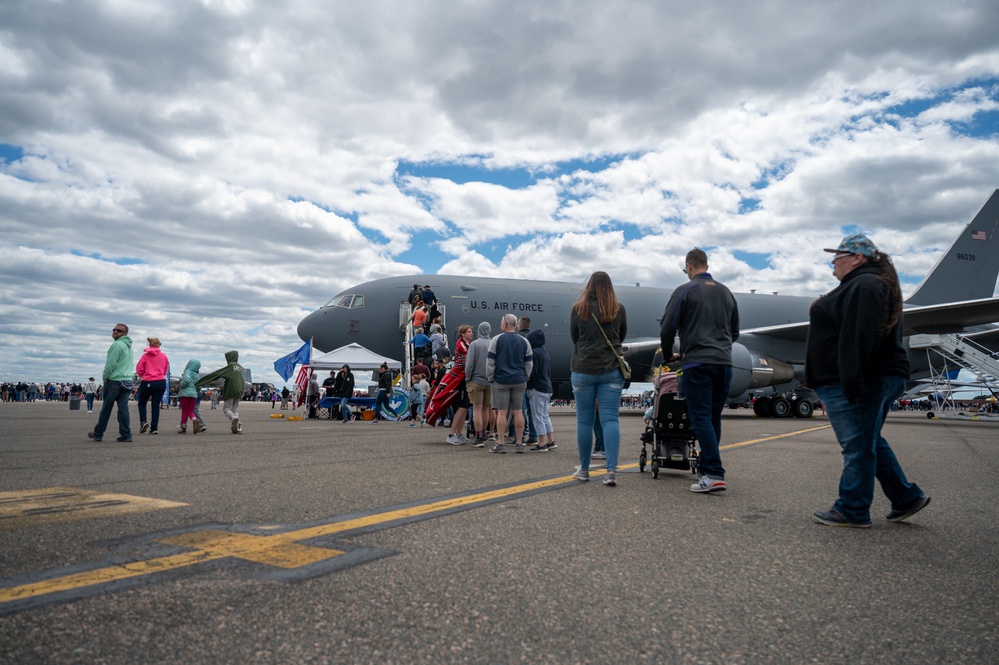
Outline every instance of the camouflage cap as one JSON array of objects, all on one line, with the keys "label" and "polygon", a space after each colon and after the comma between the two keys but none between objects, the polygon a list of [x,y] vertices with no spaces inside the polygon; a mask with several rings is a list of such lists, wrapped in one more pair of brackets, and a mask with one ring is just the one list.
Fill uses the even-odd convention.
[{"label": "camouflage cap", "polygon": [[824,249],[825,252],[836,253],[859,254],[871,258],[875,257],[878,250],[872,241],[863,234],[854,234],[844,238],[836,249]]}]

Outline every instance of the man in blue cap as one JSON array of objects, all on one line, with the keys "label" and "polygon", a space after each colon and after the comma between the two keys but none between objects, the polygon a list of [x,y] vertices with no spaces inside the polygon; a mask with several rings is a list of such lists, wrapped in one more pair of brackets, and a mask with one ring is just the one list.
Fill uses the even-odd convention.
[{"label": "man in blue cap", "polygon": [[916,484],[908,481],[894,453],[880,432],[893,402],[902,394],[909,375],[909,363],[902,341],[902,296],[897,274],[890,258],[882,252],[863,233],[846,236],[837,248],[824,250],[835,254],[832,260],[833,273],[841,284],[812,304],[806,351],[805,381],[822,399],[831,424],[842,449],[844,464],[839,487],[839,497],[830,510],[814,511],[813,520],[824,525],[870,529],[875,477],[892,505],[887,521],[901,522],[928,505],[930,498]]}]

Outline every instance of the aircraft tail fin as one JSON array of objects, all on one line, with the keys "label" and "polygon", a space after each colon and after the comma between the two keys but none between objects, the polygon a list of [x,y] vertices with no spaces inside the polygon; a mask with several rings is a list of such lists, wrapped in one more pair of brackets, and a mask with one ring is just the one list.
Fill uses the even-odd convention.
[{"label": "aircraft tail fin", "polygon": [[987,202],[906,301],[910,305],[928,305],[949,302],[991,298],[994,293],[999,270],[999,190],[995,190]]}]

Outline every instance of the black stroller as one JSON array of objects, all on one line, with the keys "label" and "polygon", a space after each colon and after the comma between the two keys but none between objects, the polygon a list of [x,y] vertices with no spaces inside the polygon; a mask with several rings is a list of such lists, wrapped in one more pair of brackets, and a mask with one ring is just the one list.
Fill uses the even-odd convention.
[{"label": "black stroller", "polygon": [[[677,375],[672,372],[661,372],[655,382],[655,394],[653,399],[652,416],[641,438],[642,446],[639,462],[639,472],[644,472],[646,466],[650,465],[653,478],[658,478],[660,468],[670,468],[686,470],[696,473],[698,460],[695,437],[689,421],[685,400],[677,395]],[[647,449],[647,445],[651,445],[651,464]]]}]

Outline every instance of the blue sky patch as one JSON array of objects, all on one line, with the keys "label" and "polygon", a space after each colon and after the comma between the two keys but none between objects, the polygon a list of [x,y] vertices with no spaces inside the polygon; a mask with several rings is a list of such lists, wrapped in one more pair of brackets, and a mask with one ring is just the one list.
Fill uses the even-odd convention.
[{"label": "blue sky patch", "polygon": [[771,263],[769,253],[754,252],[750,252],[735,250],[732,253],[735,258],[745,263],[755,270],[763,270],[769,268]]},{"label": "blue sky patch", "polygon": [[739,214],[743,214],[757,210],[760,206],[761,200],[756,198],[741,198],[740,201],[738,210]]},{"label": "blue sky patch", "polygon": [[118,265],[143,265],[147,263],[139,258],[121,257],[108,258],[103,256],[98,253],[85,253],[79,250],[69,250],[73,255],[97,260]]},{"label": "blue sky patch", "polygon": [[0,161],[11,163],[20,160],[23,156],[23,149],[19,146],[0,143]]}]

